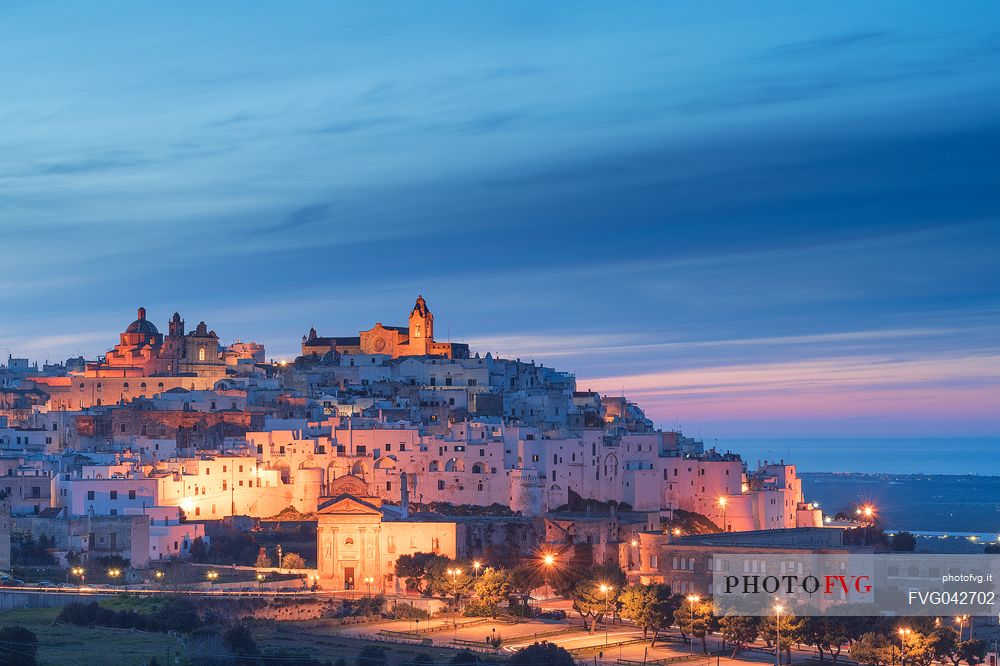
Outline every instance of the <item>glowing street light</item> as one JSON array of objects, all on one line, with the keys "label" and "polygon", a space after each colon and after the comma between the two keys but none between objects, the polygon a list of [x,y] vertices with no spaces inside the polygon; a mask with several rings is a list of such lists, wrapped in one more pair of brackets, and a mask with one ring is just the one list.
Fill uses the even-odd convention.
[{"label": "glowing street light", "polygon": [[781,666],[781,654],[780,631],[780,619],[781,613],[784,609],[782,605],[776,604],[774,608],[776,620],[776,666]]},{"label": "glowing street light", "polygon": [[114,584],[115,580],[122,575],[122,571],[117,568],[112,568],[107,571],[108,577],[112,580],[112,584]]},{"label": "glowing street light", "polygon": [[722,519],[723,525],[723,532],[727,532],[728,528],[726,518],[726,512],[728,501],[726,496],[720,496],[717,501],[718,506],[721,508]]},{"label": "glowing street light", "polygon": [[164,580],[165,575],[164,571],[160,570],[156,570],[154,573],[154,577],[157,581],[158,582],[162,582],[163,578]]},{"label": "glowing street light", "polygon": [[959,633],[960,631],[959,641],[963,641],[964,631],[964,625],[969,616],[956,616],[955,621],[959,626]]},{"label": "glowing street light", "polygon": [[219,575],[218,571],[211,570],[206,573],[206,577],[210,584],[210,586],[214,585],[214,582],[218,579]]},{"label": "glowing street light", "polygon": [[907,636],[912,633],[911,629],[907,628],[899,628],[898,632],[900,636],[900,660],[901,666],[905,666],[905,641]]},{"label": "glowing street light", "polygon": [[857,509],[857,514],[862,517],[863,521],[869,526],[873,523],[877,513],[876,507],[870,504],[864,504]]},{"label": "glowing street light", "polygon": [[551,553],[546,553],[543,557],[543,563],[546,567],[550,568],[554,566],[555,562],[555,555]]},{"label": "glowing street light", "polygon": [[700,596],[691,594],[687,596],[686,599],[689,603],[689,652],[693,655],[694,638],[693,634],[694,618],[694,613],[695,611],[694,604],[700,601]]},{"label": "glowing street light", "polygon": [[375,578],[371,576],[367,576],[362,580],[366,583],[368,592],[368,596],[371,597],[371,589],[372,585],[375,581]]},{"label": "glowing street light", "polygon": [[475,573],[475,577],[478,577],[478,573],[482,565],[480,561],[476,560],[472,562],[472,565]]},{"label": "glowing street light", "polygon": [[263,572],[259,572],[256,576],[257,582],[258,580],[258,585],[261,590],[263,589],[263,584],[266,578],[266,576]]},{"label": "glowing street light", "polygon": [[452,578],[453,591],[455,596],[455,611],[453,617],[453,624],[455,632],[455,640],[457,640],[457,619],[459,603],[459,592],[457,586],[457,576],[462,574],[462,570],[458,567],[453,569],[447,569],[446,574],[450,575]]},{"label": "glowing street light", "polygon": [[605,646],[608,646],[609,636],[609,621],[607,617],[610,611],[609,602],[609,597],[610,591],[614,588],[602,582],[599,587],[600,592],[604,593],[605,601]]},{"label": "glowing street light", "polygon": [[83,585],[85,581],[86,569],[82,567],[77,566],[72,568],[71,571],[72,575],[79,578],[79,585]]}]

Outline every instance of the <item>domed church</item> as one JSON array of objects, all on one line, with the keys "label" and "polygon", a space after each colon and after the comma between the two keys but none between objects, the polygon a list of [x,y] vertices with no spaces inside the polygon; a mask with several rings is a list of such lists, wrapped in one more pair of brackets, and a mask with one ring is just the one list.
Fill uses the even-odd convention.
[{"label": "domed church", "polygon": [[160,375],[183,376],[221,376],[225,374],[225,361],[220,354],[218,334],[209,330],[204,322],[200,322],[192,332],[184,333],[185,323],[176,311],[168,324],[168,332],[165,337],[146,316],[146,308],[140,307],[137,312],[137,317],[120,335],[120,342],[97,362],[87,364],[85,376],[96,377],[151,376]]}]

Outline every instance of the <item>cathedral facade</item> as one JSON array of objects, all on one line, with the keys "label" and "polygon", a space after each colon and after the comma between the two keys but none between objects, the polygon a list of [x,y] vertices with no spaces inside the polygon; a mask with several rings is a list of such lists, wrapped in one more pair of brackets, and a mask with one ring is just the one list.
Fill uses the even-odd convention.
[{"label": "cathedral facade", "polygon": [[386,326],[379,322],[369,329],[361,332],[357,337],[319,337],[314,327],[302,340],[302,355],[321,357],[332,352],[336,354],[377,354],[396,358],[410,356],[438,356],[448,358],[469,358],[469,348],[467,344],[435,341],[434,336],[434,317],[422,295],[418,297],[410,313],[407,327]]}]

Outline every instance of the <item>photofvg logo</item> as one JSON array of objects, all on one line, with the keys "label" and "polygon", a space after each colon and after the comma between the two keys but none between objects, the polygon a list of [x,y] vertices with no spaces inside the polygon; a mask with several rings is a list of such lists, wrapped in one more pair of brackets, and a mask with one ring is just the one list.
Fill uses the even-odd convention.
[{"label": "photofvg logo", "polygon": [[1000,557],[991,555],[860,554],[841,552],[779,554],[746,552],[737,554],[715,554],[710,561],[712,595],[718,613],[766,616],[781,608],[798,615],[866,616],[888,614],[903,616],[925,616],[994,614],[1000,611],[1000,590],[995,589],[1000,577]]},{"label": "photofvg logo", "polygon": [[752,594],[762,593],[791,595],[801,592],[811,595],[818,594],[837,597],[842,599],[854,593],[861,595],[869,595],[872,591],[871,577],[866,575],[854,576],[825,574],[822,578],[814,575],[799,576],[795,575],[771,575],[751,574],[741,576],[731,575],[725,576],[725,593]]}]

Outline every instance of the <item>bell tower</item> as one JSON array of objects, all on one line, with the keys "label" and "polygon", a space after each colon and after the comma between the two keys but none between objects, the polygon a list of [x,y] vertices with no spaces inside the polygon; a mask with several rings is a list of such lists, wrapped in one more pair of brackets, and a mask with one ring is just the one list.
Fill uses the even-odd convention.
[{"label": "bell tower", "polygon": [[433,340],[433,315],[429,310],[425,301],[421,294],[417,299],[409,317],[409,340],[408,344],[413,353],[419,355],[427,354],[430,344]]}]

